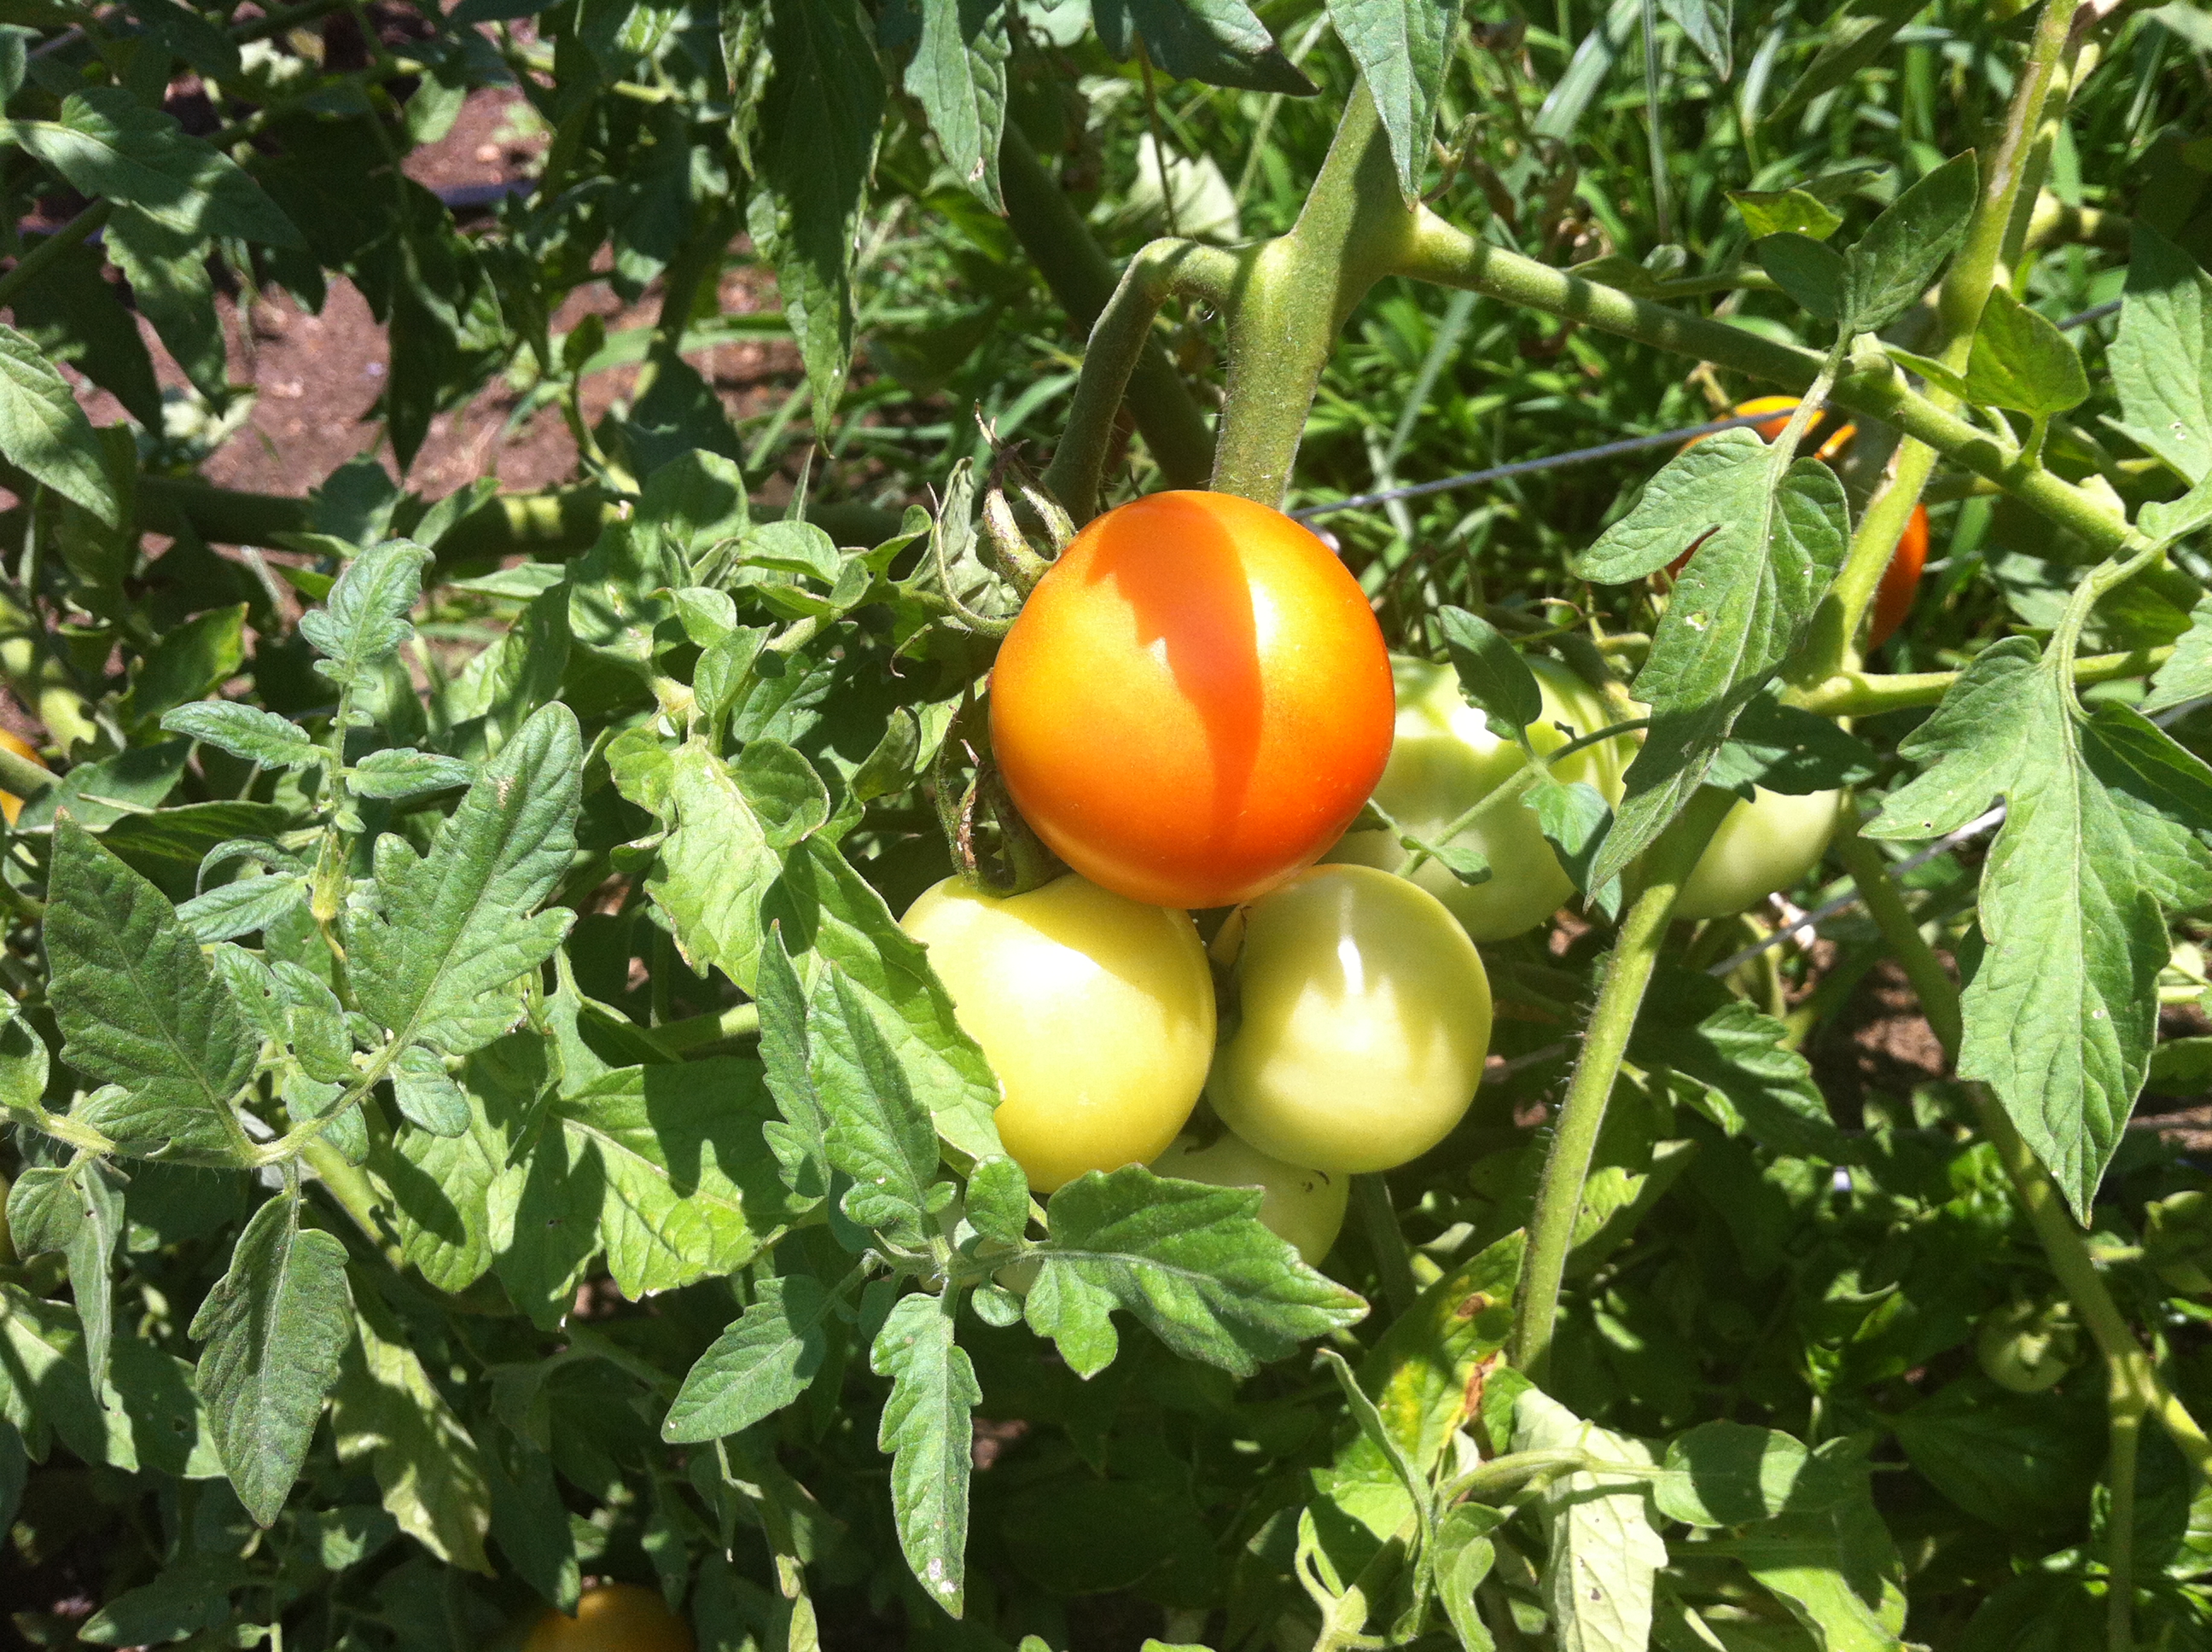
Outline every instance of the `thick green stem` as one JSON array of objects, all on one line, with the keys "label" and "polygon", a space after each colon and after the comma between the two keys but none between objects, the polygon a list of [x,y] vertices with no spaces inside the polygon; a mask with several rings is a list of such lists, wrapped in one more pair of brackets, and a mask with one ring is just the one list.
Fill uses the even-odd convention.
[{"label": "thick green stem", "polygon": [[[2053,1182],[1988,1087],[1971,1081],[1963,1086],[1973,1102],[1983,1133],[1993,1144],[2078,1321],[2088,1329],[2106,1364],[2113,1413],[2129,1410],[2154,1417],[2199,1473],[2212,1474],[2212,1440],[2164,1381],[2109,1292],[2083,1233],[2073,1220]],[[1957,1040],[1961,1019],[1958,992],[1921,937],[1878,858],[1863,844],[1847,840],[1839,853],[1887,939],[1898,954],[1938,1036]],[[1945,1052],[1955,1060],[1956,1044],[1947,1041]]]},{"label": "thick green stem", "polygon": [[1237,273],[1237,260],[1228,253],[1186,240],[1162,240],[1148,244],[1131,262],[1091,333],[1074,398],[1054,459],[1043,478],[1046,487],[1079,524],[1095,514],[1107,456],[1113,445],[1114,427],[1134,375],[1148,355],[1159,352],[1151,330],[1161,306],[1170,295],[1190,293],[1218,303],[1226,298]]},{"label": "thick green stem", "polygon": [[1586,1181],[1612,1091],[1680,889],[1735,799],[1731,793],[1706,787],[1644,857],[1644,884],[1620,926],[1589,1023],[1539,1181],[1516,1298],[1510,1357],[1515,1367],[1540,1384],[1547,1364],[1561,1287]]},{"label": "thick green stem", "polygon": [[1346,107],[1328,155],[1292,230],[1250,251],[1229,314],[1227,394],[1211,486],[1274,507],[1281,505],[1318,382],[1339,331],[1372,284],[1408,258],[1418,209],[1408,207],[1401,191],[1385,133],[1364,84]]},{"label": "thick green stem", "polygon": [[651,1029],[652,1039],[673,1052],[682,1054],[739,1039],[755,1036],[759,1033],[759,1012],[757,1004],[748,1002],[709,1014],[673,1021]]},{"label": "thick green stem", "polygon": [[[1095,325],[1115,293],[1118,277],[1081,216],[1052,178],[1015,122],[1008,122],[1000,153],[1000,179],[1009,226],[1075,325],[1087,334]],[[1128,379],[1124,400],[1167,484],[1177,489],[1202,487],[1212,465],[1213,443],[1205,415],[1163,349],[1150,340]]]},{"label": "thick green stem", "polygon": [[[20,703],[45,727],[54,744],[65,753],[79,744],[96,741],[100,733],[88,697],[37,616],[19,606],[9,592],[0,589],[0,675]],[[51,777],[26,792],[9,783],[0,783],[0,787],[27,799],[52,782]],[[0,769],[12,780],[32,783],[30,775],[11,766]]]},{"label": "thick green stem", "polygon": [[2137,1459],[2143,1410],[2141,1397],[2119,1381],[2112,1382],[2108,1396],[2109,1492],[2106,1535],[2108,1578],[2107,1617],[2107,1652],[2136,1652],[2133,1631],[2135,1528]]},{"label": "thick green stem", "polygon": [[[1851,671],[1839,673],[1821,683],[1785,695],[1790,703],[1827,717],[1861,717],[1938,703],[1959,677],[1959,671],[1884,674]],[[2173,656],[2173,647],[2166,646],[2121,653],[2076,658],[2072,676],[2077,687],[2147,676],[2161,668]]]},{"label": "thick green stem", "polygon": [[[1666,350],[1713,362],[1801,393],[1817,379],[1823,355],[1659,305],[1483,242],[1423,210],[1417,216],[1416,234],[1395,273],[1480,292],[1507,303],[1569,319]],[[2021,453],[1911,390],[1894,370],[1847,375],[1838,380],[1827,398],[1834,405],[1895,426],[1960,465],[1985,478],[2102,550],[2118,550],[2128,538],[2127,523],[2095,495],[2026,464]]]},{"label": "thick green stem", "polygon": [[[2075,0],[2046,0],[2023,72],[2016,83],[2002,141],[1983,172],[1983,189],[1964,240],[1940,288],[1936,307],[1937,334],[1929,353],[1957,372],[1964,372],[1983,309],[2001,269],[2025,181],[2036,169],[2032,161],[2046,103],[2067,40]],[[1825,677],[1844,665],[1866,614],[1933,469],[1936,450],[1924,440],[1909,434],[1859,522],[1847,560],[1817,616],[1806,655],[1812,672]],[[1933,386],[1928,398],[1942,412],[1956,412],[1958,398]],[[2035,454],[2026,453],[2017,462],[2031,471],[2040,470]],[[2031,185],[2025,197],[2033,203],[2037,193]]]},{"label": "thick green stem", "polygon": [[1420,1292],[1411,1269],[1407,1246],[1390,1199],[1386,1178],[1379,1173],[1354,1175],[1351,1190],[1376,1266],[1382,1297],[1393,1316],[1401,1316],[1413,1308]]}]

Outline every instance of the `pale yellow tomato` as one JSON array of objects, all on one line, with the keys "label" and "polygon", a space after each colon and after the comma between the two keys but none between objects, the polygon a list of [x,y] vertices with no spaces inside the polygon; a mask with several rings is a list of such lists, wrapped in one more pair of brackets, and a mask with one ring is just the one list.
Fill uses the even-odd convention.
[{"label": "pale yellow tomato", "polygon": [[1681,890],[1674,913],[1678,919],[1711,919],[1742,912],[1772,893],[1795,886],[1820,862],[1839,819],[1841,793],[1828,791],[1801,795],[1771,793],[1759,787],[1753,800],[1739,799],[1729,811]]},{"label": "pale yellow tomato", "polygon": [[[1390,759],[1372,795],[1376,804],[1412,835],[1433,842],[1449,824],[1521,769],[1528,760],[1516,742],[1490,729],[1484,714],[1466,703],[1451,666],[1394,655],[1398,708]],[[1518,935],[1542,922],[1573,896],[1573,885],[1545,839],[1525,798],[1494,810],[1449,841],[1481,853],[1492,869],[1489,880],[1470,885],[1431,858],[1412,872],[1413,881],[1438,897],[1475,940],[1498,940]],[[1581,736],[1640,714],[1619,710],[1557,661],[1530,658],[1543,699],[1543,713],[1528,732],[1539,753],[1553,751],[1570,741],[1562,723]],[[1624,772],[1635,750],[1634,737],[1624,735],[1588,748],[1552,766],[1561,782],[1586,781],[1617,805]],[[1389,831],[1348,833],[1330,853],[1329,860],[1400,871],[1411,857]]]},{"label": "pale yellow tomato", "polygon": [[1295,1166],[1262,1152],[1229,1131],[1203,1147],[1188,1137],[1176,1142],[1150,1167],[1158,1175],[1224,1187],[1256,1188],[1263,1193],[1259,1218],[1270,1230],[1293,1246],[1305,1262],[1317,1266],[1333,1246],[1346,1217],[1350,1186],[1349,1175]]},{"label": "pale yellow tomato", "polygon": [[961,878],[945,880],[921,895],[901,920],[903,929],[928,947],[930,961],[951,996],[959,1023],[981,1047],[1001,1084],[996,1124],[1007,1152],[1023,1167],[1033,1188],[1048,1193],[1087,1171],[1147,1163],[1165,1149],[1184,1127],[1203,1086],[1215,1036],[1215,998],[1204,950],[1188,914],[1139,903],[1072,875],[1026,894],[1000,899]]},{"label": "pale yellow tomato", "polygon": [[695,1643],[688,1625],[668,1609],[658,1591],[617,1582],[593,1588],[582,1594],[574,1619],[550,1609],[543,1615],[524,1643],[523,1652],[693,1652]]},{"label": "pale yellow tomato", "polygon": [[[9,731],[0,728],[0,744],[15,754],[43,768],[46,766],[36,748],[21,738]],[[0,818],[11,826],[15,823],[22,806],[22,800],[15,794],[0,790]]]},{"label": "pale yellow tomato", "polygon": [[1236,969],[1243,1019],[1218,1056],[1208,1091],[1222,1120],[1254,1147],[1291,1164],[1344,1173],[1382,1170],[1407,1162],[1442,1141],[1465,1114],[1480,1079],[1492,1017],[1487,975],[1472,942],[1441,902],[1418,885],[1370,867],[1338,865],[1316,867],[1243,910]]}]

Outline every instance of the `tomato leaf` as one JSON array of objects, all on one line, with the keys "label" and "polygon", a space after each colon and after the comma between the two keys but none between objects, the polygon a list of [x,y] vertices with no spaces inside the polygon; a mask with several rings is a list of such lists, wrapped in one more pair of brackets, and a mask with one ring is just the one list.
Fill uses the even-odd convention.
[{"label": "tomato leaf", "polygon": [[1879,331],[1920,299],[1965,234],[1978,193],[1978,172],[1972,150],[1950,160],[1900,193],[1844,255],[1847,274],[1840,322],[1844,335]]},{"label": "tomato leaf", "polygon": [[1611,584],[1644,577],[1693,545],[1698,548],[1677,581],[1633,691],[1652,707],[1650,732],[1626,774],[1626,793],[1589,875],[1599,884],[1616,876],[1664,829],[1701,786],[1740,714],[1800,641],[1847,550],[1848,516],[1841,483],[1828,467],[1813,459],[1796,459],[1778,478],[1772,453],[1754,433],[1725,431],[1678,454],[1652,481],[1635,506],[1577,560],[1577,573]]},{"label": "tomato leaf", "polygon": [[751,1260],[766,1238],[780,1230],[787,1214],[772,1160],[759,1151],[760,1130],[771,1111],[758,1066],[728,1057],[617,1069],[545,1102],[514,1209],[512,1242],[496,1259],[497,1272],[516,1301],[544,1325],[556,1322],[586,1264],[603,1250],[615,1286],[631,1300],[732,1271]]},{"label": "tomato leaf", "polygon": [[1755,787],[1788,794],[1802,795],[1863,783],[1876,774],[1880,760],[1874,749],[1828,719],[1784,704],[1770,694],[1761,694],[1745,708],[1706,778],[1706,785],[1729,789],[1749,800]]},{"label": "tomato leaf", "polygon": [[852,275],[859,219],[886,94],[868,22],[852,0],[824,0],[824,3],[770,7],[769,58],[774,65],[761,111],[756,185],[748,206],[748,227],[757,244],[773,258],[785,316],[797,338],[816,402],[826,416],[840,398],[850,364],[853,324]]},{"label": "tomato leaf", "polygon": [[2212,695],[2212,596],[2201,597],[2191,611],[2189,629],[2174,643],[2175,653],[2152,678],[2148,694],[2140,708],[2148,714]]},{"label": "tomato leaf", "polygon": [[759,1281],[754,1301],[691,1367],[662,1424],[662,1438],[676,1443],[697,1442],[736,1434],[793,1403],[805,1392],[822,1366],[829,1347],[828,1325],[841,1300],[807,1272],[795,1272]]},{"label": "tomato leaf", "polygon": [[947,161],[958,179],[994,211],[1004,211],[998,173],[998,160],[1009,94],[1007,63],[1011,54],[1005,8],[991,0],[922,0],[921,39],[903,76],[904,89],[921,103]]},{"label": "tomato leaf", "polygon": [[2133,224],[2123,308],[2108,361],[2123,413],[2117,428],[2193,484],[2212,474],[2212,278],[2192,257],[2139,219]]},{"label": "tomato leaf", "polygon": [[515,1139],[549,1079],[546,1039],[526,1029],[501,1038],[468,1058],[459,1080],[468,1114],[465,1129],[453,1137],[408,1127],[372,1149],[371,1168],[392,1193],[397,1236],[404,1257],[432,1287],[453,1293],[466,1289],[491,1268],[502,1235],[510,1231],[527,1166],[507,1164]]},{"label": "tomato leaf", "polygon": [[0,452],[9,461],[113,528],[123,518],[98,437],[67,382],[33,341],[12,327],[0,325]]},{"label": "tomato leaf", "polygon": [[251,1075],[259,1049],[232,999],[162,894],[71,821],[57,828],[45,934],[52,975],[55,1011],[64,1038],[64,1059],[87,1078],[106,1087],[77,1109],[83,1121],[137,1152],[150,1153],[167,1143],[166,1153],[222,1163],[236,1162],[244,1146],[230,1104]]},{"label": "tomato leaf", "polygon": [[1832,322],[1840,320],[1844,312],[1849,270],[1844,257],[1815,238],[1790,230],[1766,235],[1754,242],[1753,250],[1762,267],[1801,307],[1819,319]]},{"label": "tomato leaf", "polygon": [[892,1454],[891,1501],[902,1551],[916,1579],[943,1609],[957,1619],[963,1610],[974,1409],[983,1399],[969,1357],[954,1341],[953,1299],[915,1292],[897,1300],[871,1346],[870,1369],[893,1380],[878,1430],[878,1449]]},{"label": "tomato leaf", "polygon": [[354,1336],[344,1347],[332,1394],[331,1425],[341,1464],[367,1461],[386,1509],[403,1529],[447,1564],[492,1576],[483,1546],[490,1521],[489,1491],[477,1444],[434,1384],[400,1324],[373,1297],[356,1300]]},{"label": "tomato leaf", "polygon": [[[1650,1637],[1655,1577],[1667,1559],[1666,1545],[1652,1525],[1646,1482],[1626,1475],[1583,1471],[1551,1480],[1534,1499],[1535,1510],[1550,1540],[1541,1581],[1556,1644],[1565,1652],[1611,1652],[1611,1649],[1648,1645]],[[1514,1412],[1512,1449],[1579,1449],[1604,1461],[1650,1466],[1652,1453],[1642,1442],[1581,1420],[1548,1395],[1532,1388],[1521,1394]]]},{"label": "tomato leaf", "polygon": [[824,1118],[824,1151],[830,1166],[853,1179],[841,1202],[846,1217],[902,1244],[922,1242],[925,1200],[936,1179],[940,1154],[929,1113],[917,1100],[884,1023],[889,1008],[863,992],[835,963],[826,964],[810,1005],[808,1021],[811,1072]]},{"label": "tomato leaf", "polygon": [[1300,1341],[1357,1321],[1366,1311],[1358,1297],[1302,1263],[1290,1246],[1260,1224],[1258,1191],[1164,1180],[1136,1165],[1108,1173],[1090,1172],[1055,1191],[1047,1206],[1051,1239],[1038,1254],[1042,1266],[1025,1300],[1030,1328],[1053,1339],[1078,1375],[1090,1376],[1112,1363],[1119,1344],[1109,1314],[1116,1306],[1135,1315],[1173,1351],[1242,1376],[1292,1351]]},{"label": "tomato leaf", "polygon": [[1437,618],[1465,698],[1498,729],[1516,738],[1542,714],[1544,699],[1534,672],[1503,635],[1480,616],[1460,608],[1447,606],[1437,610]]},{"label": "tomato leaf", "polygon": [[484,769],[452,815],[441,822],[424,855],[395,833],[377,838],[373,896],[349,906],[341,922],[359,1005],[403,1046],[420,1042],[452,1054],[465,1054],[505,1032],[520,1015],[520,1001],[503,990],[554,952],[575,915],[562,908],[535,912],[568,870],[580,797],[581,749],[575,714],[558,702],[535,714]]},{"label": "tomato leaf", "polygon": [[2014,298],[2008,288],[1999,285],[1987,296],[1973,343],[1964,384],[1966,398],[1977,404],[1999,407],[2040,416],[2067,410],[2086,399],[2090,388],[2077,350],[2054,323]]},{"label": "tomato leaf", "polygon": [[2192,909],[2212,899],[2212,856],[2197,835],[2212,823],[2212,772],[2133,710],[2106,704],[2085,720],[2076,714],[2070,686],[2044,665],[2033,641],[2014,637],[1977,657],[1929,720],[1899,750],[1929,770],[1891,797],[1869,834],[1908,841],[1953,831],[2002,794],[2008,808],[1983,873],[1978,922],[1987,947],[1964,993],[1960,1075],[1988,1081],[2083,1221],[2146,1073],[2157,1029],[2156,977],[2170,955],[2164,912]]},{"label": "tomato leaf", "polygon": [[1616,908],[1620,891],[1617,879],[1594,891],[1589,882],[1590,867],[1612,821],[1612,811],[1602,793],[1585,781],[1538,783],[1528,800],[1545,839],[1580,893],[1595,898],[1609,911]]},{"label": "tomato leaf", "polygon": [[357,686],[415,635],[407,616],[420,595],[422,572],[431,558],[429,551],[406,540],[392,540],[369,549],[348,563],[331,588],[323,607],[301,616],[299,631],[325,658],[315,669],[342,689]]},{"label": "tomato leaf", "polygon": [[1431,158],[1438,94],[1449,66],[1462,8],[1462,0],[1329,0],[1328,10],[1338,35],[1358,64],[1388,137],[1401,192],[1408,202],[1419,198],[1421,176]]},{"label": "tomato leaf", "polygon": [[223,1465],[246,1511],[264,1527],[274,1524],[304,1460],[343,1351],[353,1334],[354,1315],[345,1275],[346,1247],[331,1233],[300,1226],[301,1200],[294,1193],[264,1200],[236,1241],[228,1270],[205,1297],[190,1325],[190,1336],[204,1345],[196,1378]]},{"label": "tomato leaf", "polygon": [[825,1119],[813,1076],[805,993],[784,946],[780,926],[772,926],[762,955],[757,982],[760,1023],[759,1050],[767,1084],[782,1118],[764,1127],[765,1138],[800,1209],[810,1207],[829,1194],[830,1168],[824,1141]]},{"label": "tomato leaf", "polygon": [[289,719],[241,702],[227,701],[204,701],[175,707],[161,715],[161,729],[215,746],[245,761],[270,768],[291,768],[315,762],[324,754],[304,729]]},{"label": "tomato leaf", "polygon": [[1844,1162],[1848,1151],[1806,1059],[1785,1045],[1786,1028],[1731,993],[1723,983],[1702,972],[1662,963],[1655,975],[1631,1041],[1631,1059],[1644,1067],[1667,1067],[1703,1087],[1713,1099],[1711,1109],[1731,1135],[1742,1129],[1774,1152],[1832,1163]]},{"label": "tomato leaf", "polygon": [[1127,63],[1133,54],[1133,24],[1153,64],[1171,76],[1238,89],[1308,97],[1317,89],[1288,59],[1245,0],[1093,0],[1092,15],[1101,43],[1115,59]]},{"label": "tomato leaf", "polygon": [[1668,1442],[1662,1475],[1652,1483],[1655,1504],[1662,1515],[1692,1526],[1720,1527],[1747,1525],[1787,1514],[1818,1512],[1831,1507],[1864,1486],[1865,1474],[1852,1449],[1838,1452],[1828,1448],[1856,1446],[1846,1436],[1829,1442],[1816,1454],[1786,1432],[1718,1419],[1696,1426]]},{"label": "tomato leaf", "polygon": [[1784,233],[1804,236],[1816,241],[1825,241],[1842,225],[1844,218],[1818,196],[1805,188],[1794,187],[1776,191],[1729,191],[1729,196],[1754,242]]}]

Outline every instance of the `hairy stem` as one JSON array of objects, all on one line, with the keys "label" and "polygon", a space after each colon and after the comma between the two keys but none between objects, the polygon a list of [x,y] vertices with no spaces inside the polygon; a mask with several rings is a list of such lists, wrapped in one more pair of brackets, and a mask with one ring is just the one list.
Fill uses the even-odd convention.
[{"label": "hairy stem", "polygon": [[1133,376],[1148,355],[1159,350],[1151,330],[1163,302],[1178,294],[1200,295],[1218,302],[1227,296],[1238,269],[1234,256],[1188,240],[1163,240],[1150,243],[1133,258],[1091,332],[1073,404],[1054,456],[1042,479],[1047,488],[1079,524],[1094,516],[1114,428]]},{"label": "hairy stem", "polygon": [[1407,1247],[1390,1199],[1386,1178],[1382,1174],[1362,1174],[1352,1178],[1352,1196],[1376,1263],[1383,1298],[1393,1316],[1401,1316],[1413,1308],[1420,1292],[1412,1272]]},{"label": "hairy stem", "polygon": [[748,1002],[702,1016],[677,1020],[651,1029],[652,1039],[672,1051],[680,1054],[706,1048],[720,1043],[757,1036],[759,1029],[759,1012],[757,1004]]},{"label": "hairy stem", "polygon": [[46,268],[105,224],[112,212],[112,203],[103,199],[84,208],[58,229],[47,235],[23,254],[4,276],[0,276],[0,307],[12,303],[16,295]]},{"label": "hairy stem", "polygon": [[2138,1452],[2143,1410],[2142,1398],[2122,1382],[2112,1381],[2108,1395],[2109,1498],[2106,1523],[2107,1607],[2107,1643],[2110,1652],[2136,1652],[2132,1620],[2134,1597],[2135,1512]]},{"label": "hairy stem", "polygon": [[1709,788],[1699,791],[1682,814],[1644,856],[1644,884],[1620,926],[1560,1112],[1537,1189],[1516,1298],[1510,1354],[1514,1366],[1540,1384],[1547,1365],[1560,1291],[1586,1180],[1612,1091],[1680,889],[1735,799],[1732,793]]},{"label": "hairy stem", "polygon": [[1372,285],[1407,258],[1418,210],[1405,203],[1374,102],[1363,83],[1348,101],[1325,162],[1291,232],[1250,250],[1229,311],[1227,391],[1212,486],[1273,507],[1281,505],[1322,372],[1340,329]]},{"label": "hairy stem", "polygon": [[[1795,706],[1827,716],[1869,716],[1888,711],[1937,704],[1959,677],[1959,671],[1884,674],[1850,671],[1838,673],[1825,681],[1784,695]],[[2150,675],[2171,659],[2174,651],[2171,645],[2075,659],[2072,675],[2077,687]]]}]

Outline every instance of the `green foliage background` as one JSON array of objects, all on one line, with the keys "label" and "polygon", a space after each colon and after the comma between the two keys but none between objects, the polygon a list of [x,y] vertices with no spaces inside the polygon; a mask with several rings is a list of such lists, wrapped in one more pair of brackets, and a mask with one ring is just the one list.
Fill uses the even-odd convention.
[{"label": "green foliage background", "polygon": [[[1760,920],[1710,923],[1658,968],[1595,1151],[1544,1387],[1500,1364],[1547,1131],[1607,938],[1602,926],[1487,946],[1504,1066],[1449,1142],[1376,1186],[1321,1272],[1260,1228],[1252,1196],[1118,1170],[1031,1206],[991,1126],[992,1075],[896,914],[950,868],[932,770],[989,663],[987,616],[1012,601],[968,521],[994,441],[1049,453],[1074,407],[1085,337],[1122,264],[1158,234],[1236,243],[1291,229],[1365,69],[1399,179],[1482,242],[1776,342],[1829,349],[1869,329],[1939,389],[1923,303],[1975,181],[1946,158],[1998,144],[2038,13],[1962,3],[1446,5],[1425,0],[464,0],[450,11],[0,0],[11,270],[0,276],[0,667],[59,778],[0,756],[0,781],[29,796],[0,858],[9,1247],[0,1279],[0,1592],[25,1643],[408,1649],[507,1644],[592,1576],[657,1587],[709,1648],[1490,1646],[1851,1649],[2212,1645],[2212,1491],[2158,1427],[2118,1439],[2102,1364],[1964,1083],[1893,1066],[1855,1082],[1853,996],[1895,938],[1863,914],[1713,980]],[[2109,549],[1957,465],[1931,487],[1936,560],[1886,669],[1961,676],[1858,709],[1854,741],[1819,746],[1758,689],[1796,641],[1779,621],[1702,754],[1725,780],[1855,780],[1879,864],[2008,796],[2013,837],[1911,870],[1903,902],[1969,981],[1964,1070],[1994,1084],[2087,1227],[2087,1254],[2173,1394],[2212,1412],[2203,1136],[2124,1127],[2137,1095],[2203,1090],[2206,719],[2212,335],[2212,25],[2185,1],[2112,9],[2045,146],[2022,255],[1954,380],[1965,399],[2170,552],[2106,591],[2081,580]],[[1389,275],[1351,314],[1304,426],[1294,507],[1698,423],[1770,384],[1527,307]],[[1508,637],[1604,681],[1671,645],[1641,578],[1684,540],[1652,459],[1626,458],[1326,515],[1396,645],[1495,674]],[[194,473],[246,405],[228,374],[215,291],[278,287],[314,309],[343,276],[390,337],[380,430],[404,474],[432,421],[503,374],[569,421],[580,471],[552,495],[415,496],[373,449],[296,501],[222,491]],[[1226,364],[1209,305],[1170,300],[1106,470],[1109,496],[1202,482]],[[400,167],[481,87],[513,85],[552,132],[539,177],[466,226]],[[1751,502],[1807,495],[1800,635],[1896,440],[1864,419],[1839,485],[1739,435],[1695,459]],[[738,333],[796,348],[776,398],[733,420],[691,360]],[[635,333],[551,330],[565,297],[597,282],[659,308]],[[1989,1052],[2063,1011],[2057,1074]],[[191,384],[165,392],[109,266]],[[193,137],[162,106],[191,76],[223,124]],[[635,362],[634,392],[592,422],[582,386]],[[2073,646],[2135,660],[2073,700]],[[95,431],[75,381],[110,391],[130,418]],[[721,316],[732,266],[777,305]],[[325,52],[336,21],[359,23],[365,67]],[[1746,576],[1780,563],[1765,530],[1735,550]],[[1853,886],[1828,865],[1792,896],[1805,907]]]}]

